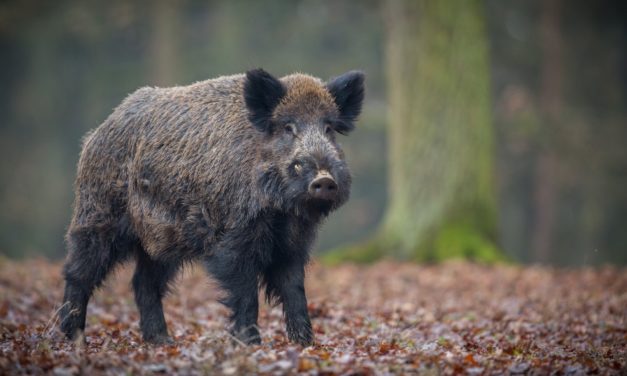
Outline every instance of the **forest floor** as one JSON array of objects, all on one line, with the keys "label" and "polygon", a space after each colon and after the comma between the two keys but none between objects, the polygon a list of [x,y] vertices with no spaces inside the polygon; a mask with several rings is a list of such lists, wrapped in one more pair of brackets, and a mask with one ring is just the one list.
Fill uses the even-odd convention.
[{"label": "forest floor", "polygon": [[59,264],[38,260],[19,262],[0,260],[0,374],[48,373],[57,375],[88,374],[326,374],[553,374],[627,374],[627,270],[612,267],[569,269],[500,265],[488,266],[458,262],[429,266],[387,262],[366,266],[345,265],[329,268],[314,264],[309,269],[307,284],[310,311],[316,336],[316,346],[304,348],[286,342],[280,308],[261,305],[259,322],[263,345],[247,347],[235,344],[226,332],[228,312],[217,301],[219,293],[200,270],[191,267],[181,275],[174,291],[165,301],[166,319],[177,344],[169,346],[151,346],[142,343],[138,331],[138,315],[129,286],[131,267],[121,268],[89,303],[85,345],[64,341],[57,329],[56,312],[61,303],[63,287]]}]

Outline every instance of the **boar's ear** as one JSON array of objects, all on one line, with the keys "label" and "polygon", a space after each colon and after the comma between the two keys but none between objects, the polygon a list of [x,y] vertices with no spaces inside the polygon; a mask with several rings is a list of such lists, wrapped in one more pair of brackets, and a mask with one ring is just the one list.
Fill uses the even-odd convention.
[{"label": "boar's ear", "polygon": [[365,76],[363,72],[359,71],[350,71],[340,76],[330,79],[326,86],[328,90],[333,97],[340,113],[340,119],[344,124],[346,133],[354,128],[352,122],[356,120],[361,111],[364,94],[364,84]]},{"label": "boar's ear", "polygon": [[257,129],[266,132],[270,132],[270,119],[275,108],[286,93],[286,88],[280,81],[262,69],[256,69],[246,72],[246,80],[244,86],[244,97],[246,106],[249,112],[248,118]]}]

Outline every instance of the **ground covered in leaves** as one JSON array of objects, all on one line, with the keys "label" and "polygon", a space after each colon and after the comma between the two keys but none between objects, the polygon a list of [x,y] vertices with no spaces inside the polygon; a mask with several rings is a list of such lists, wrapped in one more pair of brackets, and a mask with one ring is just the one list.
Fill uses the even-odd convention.
[{"label": "ground covered in leaves", "polygon": [[56,312],[63,297],[59,265],[40,260],[13,262],[2,260],[0,264],[0,374],[49,373],[57,375],[88,374],[343,374],[392,374],[415,373],[438,374],[584,374],[627,374],[627,270],[609,267],[566,270],[539,267],[485,266],[468,263],[447,263],[435,266],[421,266],[386,262],[368,266],[310,267],[308,277],[309,307],[316,336],[316,346],[303,348],[286,342],[280,308],[261,305],[259,321],[264,342],[261,346],[246,347],[235,344],[225,330],[227,312],[216,300],[219,294],[201,271],[190,268],[180,277],[175,291],[165,300],[166,318],[177,344],[170,346],[151,346],[142,343],[138,330],[138,315],[129,286],[131,268],[124,268],[116,273],[91,301],[88,311],[85,346],[66,342],[57,331]]}]

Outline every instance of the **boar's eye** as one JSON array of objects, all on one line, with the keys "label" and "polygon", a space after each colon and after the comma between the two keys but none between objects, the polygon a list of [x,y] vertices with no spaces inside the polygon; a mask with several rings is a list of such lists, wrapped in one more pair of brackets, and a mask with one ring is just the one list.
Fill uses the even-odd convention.
[{"label": "boar's eye", "polygon": [[285,132],[289,134],[295,135],[296,134],[294,125],[291,123],[289,123],[284,126],[284,128]]}]

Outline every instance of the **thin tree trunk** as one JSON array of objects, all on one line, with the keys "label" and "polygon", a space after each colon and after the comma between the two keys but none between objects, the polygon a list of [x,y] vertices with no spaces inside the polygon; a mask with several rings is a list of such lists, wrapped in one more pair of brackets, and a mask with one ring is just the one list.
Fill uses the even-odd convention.
[{"label": "thin tree trunk", "polygon": [[166,86],[172,85],[176,83],[176,76],[178,57],[176,49],[176,38],[179,28],[179,19],[178,14],[180,5],[176,1],[162,0],[158,0],[151,5],[152,19],[152,37],[150,43],[149,63],[151,67],[151,81],[153,84]]},{"label": "thin tree trunk", "polygon": [[[540,98],[546,133],[542,135],[549,140],[545,144],[551,145],[550,139],[555,135],[554,129],[558,121],[562,107],[562,61],[561,38],[559,28],[559,17],[561,4],[559,0],[548,0],[542,3],[541,34],[543,57],[543,63]],[[532,232],[533,261],[544,263],[548,262],[551,256],[555,218],[558,181],[558,168],[555,152],[549,148],[542,148],[537,160],[534,192],[535,212],[534,226]]]}]

